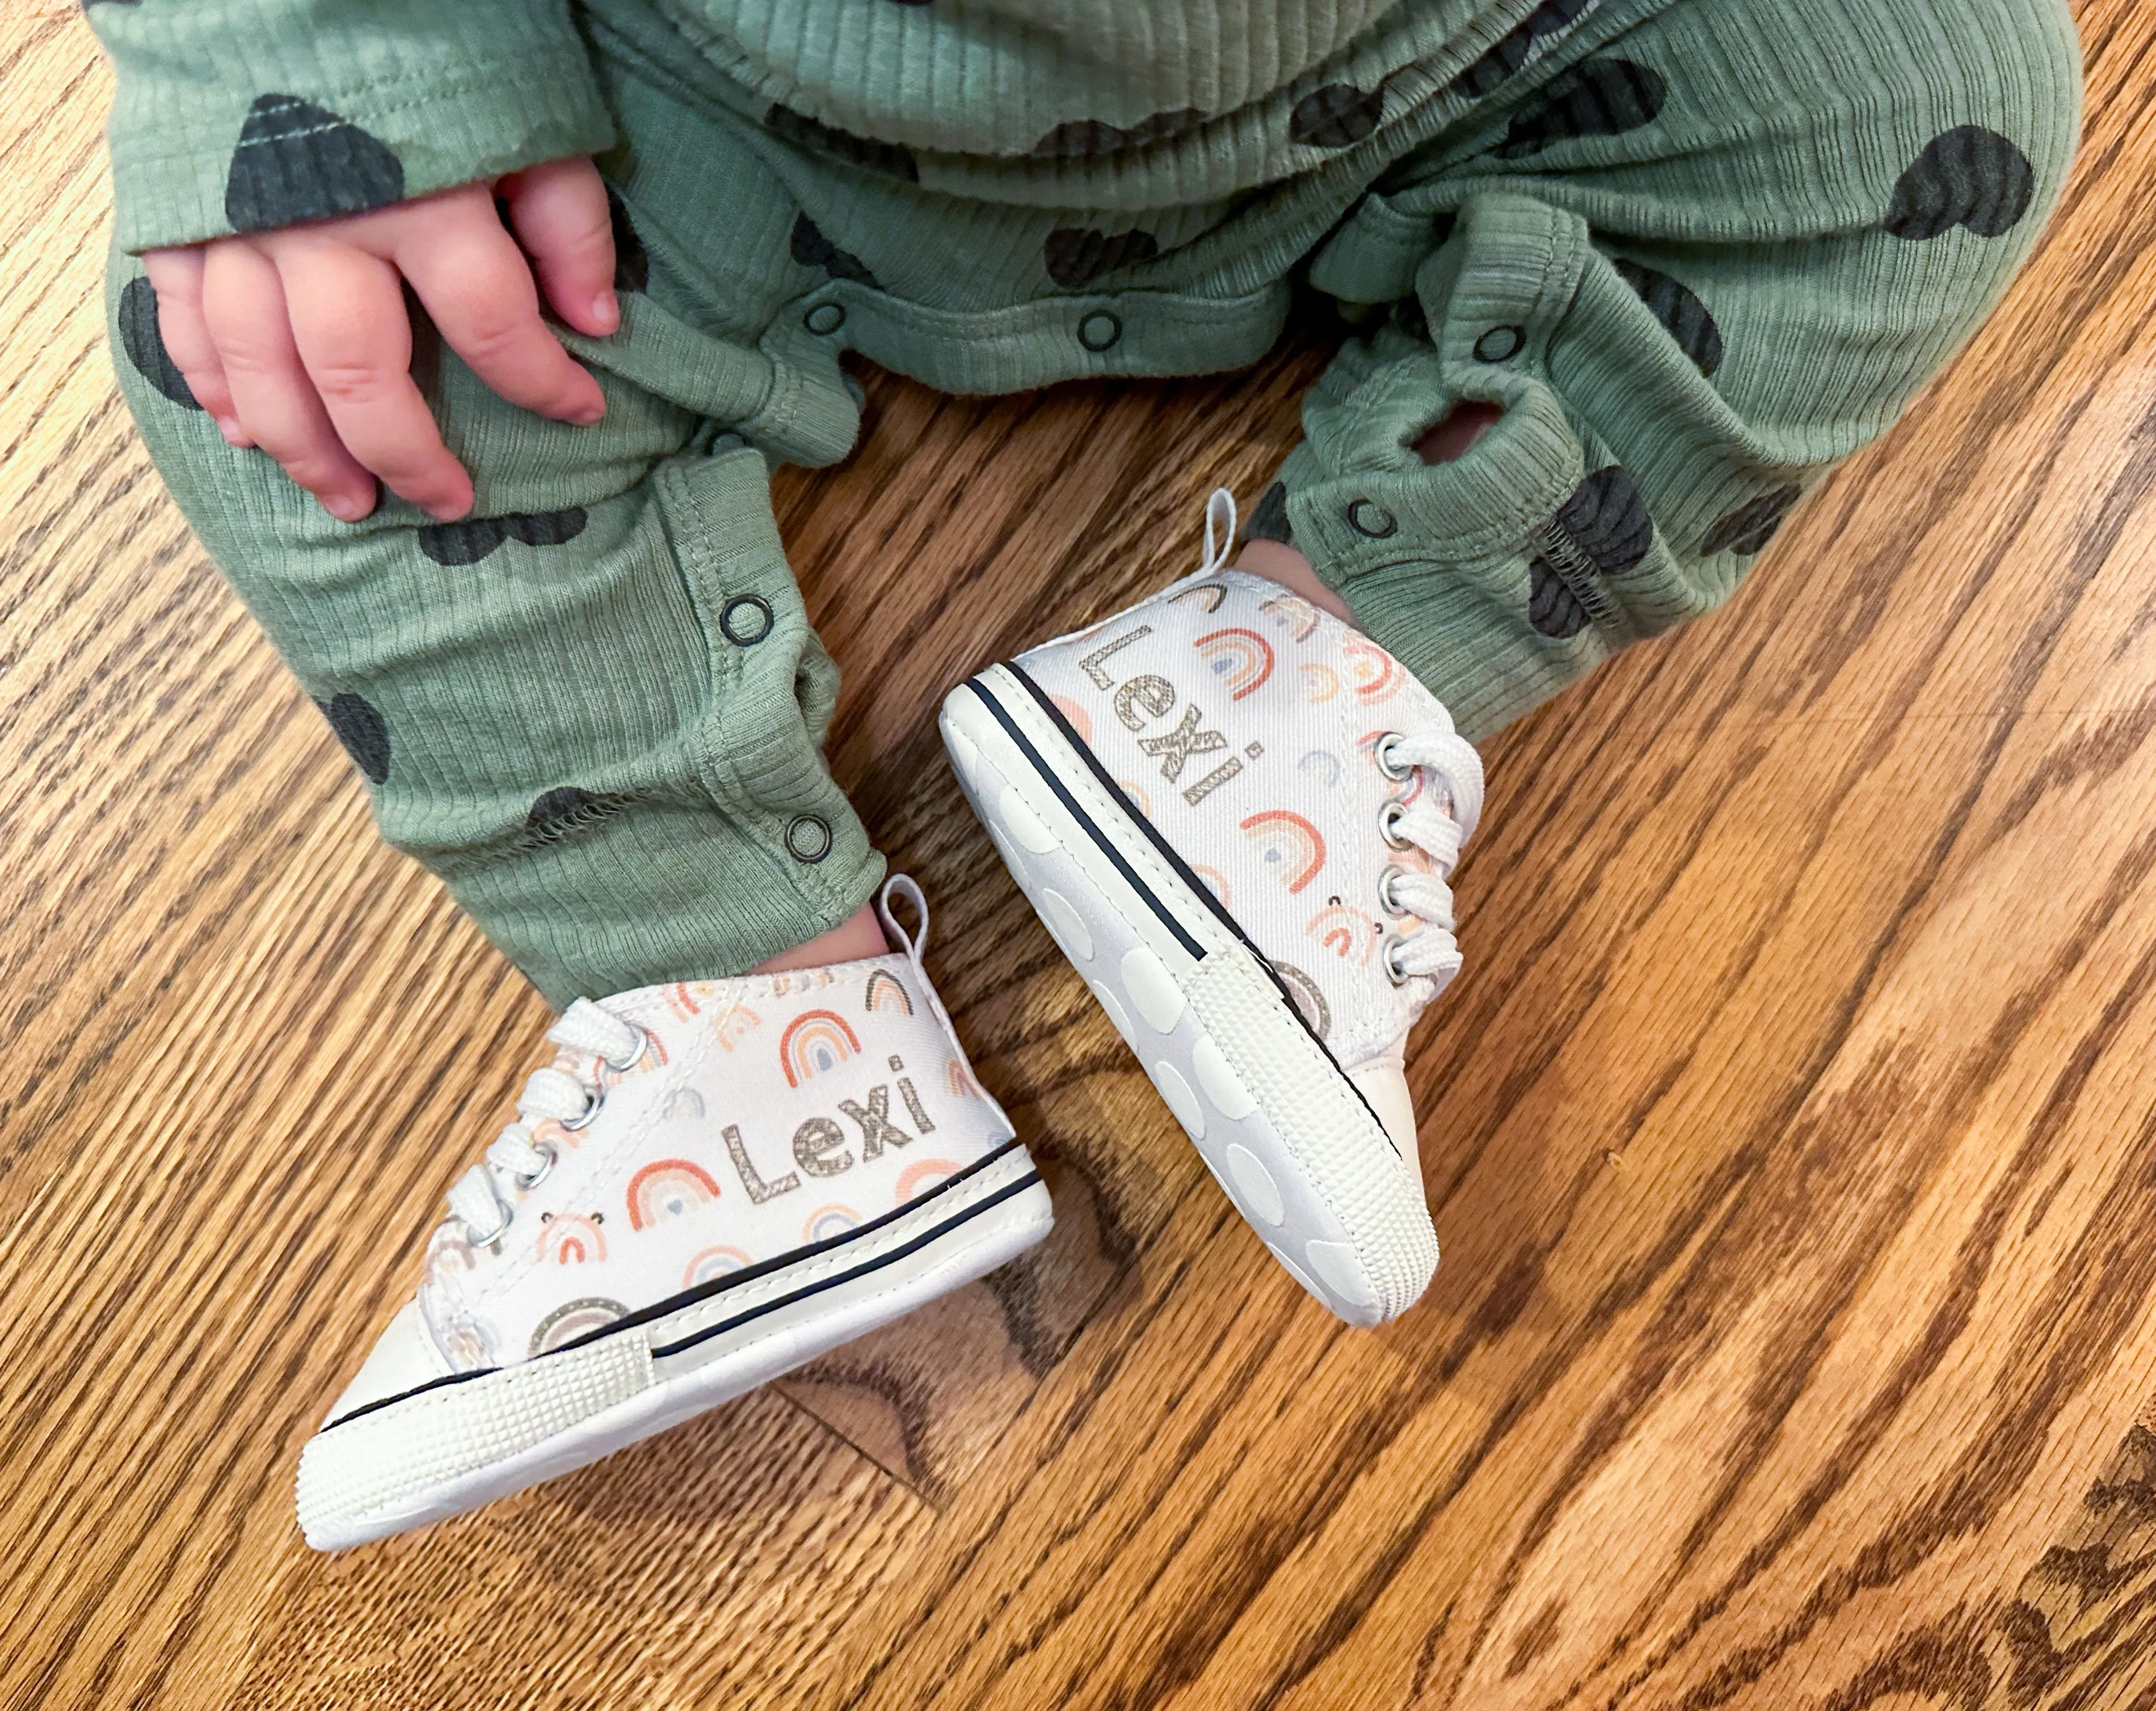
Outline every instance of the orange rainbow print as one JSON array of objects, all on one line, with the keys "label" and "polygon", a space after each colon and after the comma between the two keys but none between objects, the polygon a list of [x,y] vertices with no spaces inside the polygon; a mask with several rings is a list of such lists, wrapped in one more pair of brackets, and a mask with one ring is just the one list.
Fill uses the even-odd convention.
[{"label": "orange rainbow print", "polygon": [[938,1159],[920,1160],[908,1166],[896,1181],[895,1203],[903,1204],[954,1174],[959,1167],[953,1160]]},{"label": "orange rainbow print", "polygon": [[602,1261],[606,1258],[606,1243],[598,1220],[575,1214],[557,1215],[543,1221],[537,1242],[536,1256],[540,1262],[569,1264]]},{"label": "orange rainbow print", "polygon": [[1196,639],[1193,648],[1230,691],[1232,699],[1240,699],[1258,689],[1271,675],[1275,666],[1275,653],[1270,643],[1255,631],[1237,627],[1212,632]]},{"label": "orange rainbow print", "polygon": [[858,1227],[860,1222],[860,1215],[850,1207],[837,1205],[830,1205],[820,1208],[810,1216],[803,1226],[804,1239],[809,1242],[823,1241],[844,1234]]},{"label": "orange rainbow print", "polygon": [[696,995],[688,983],[677,982],[666,989],[666,1001],[668,1009],[679,1020],[688,1020],[700,1013],[701,1007]]},{"label": "orange rainbow print", "polygon": [[692,1258],[684,1273],[684,1288],[692,1288],[747,1266],[752,1263],[751,1255],[738,1247],[719,1246],[704,1249]]},{"label": "orange rainbow print", "polygon": [[1318,704],[1330,700],[1338,694],[1341,686],[1339,677],[1330,666],[1317,662],[1306,662],[1299,669],[1305,687],[1306,700],[1312,704]]},{"label": "orange rainbow print", "polygon": [[1353,635],[1342,638],[1341,648],[1348,661],[1357,697],[1365,703],[1388,699],[1399,690],[1405,674],[1389,653],[1373,643]]},{"label": "orange rainbow print", "polygon": [[782,1065],[788,1086],[796,1087],[860,1054],[862,1049],[856,1035],[844,1018],[828,1008],[804,1012],[787,1025],[778,1045]]},{"label": "orange rainbow print", "polygon": [[1280,877],[1291,894],[1302,890],[1325,864],[1326,849],[1322,834],[1309,820],[1286,810],[1272,810],[1254,814],[1240,822],[1240,827],[1260,858]]},{"label": "orange rainbow print", "polygon": [[720,1198],[719,1185],[701,1167],[685,1159],[663,1159],[644,1165],[632,1176],[625,1194],[632,1229],[642,1230],[664,1220],[680,1217]]},{"label": "orange rainbow print", "polygon": [[1081,742],[1091,745],[1092,732],[1091,717],[1086,710],[1075,700],[1067,697],[1051,694],[1049,699],[1051,704],[1070,724]]},{"label": "orange rainbow print", "polygon": [[900,1013],[910,1016],[914,1013],[912,1002],[904,984],[886,970],[872,971],[866,984],[865,1009],[870,1013],[880,1012]]},{"label": "orange rainbow print", "polygon": [[1298,596],[1285,593],[1265,599],[1260,604],[1260,610],[1276,617],[1288,628],[1291,640],[1298,643],[1307,639],[1318,628],[1319,613],[1312,603]]},{"label": "orange rainbow print", "polygon": [[715,1036],[723,1049],[731,1052],[747,1033],[761,1025],[761,1017],[747,1005],[737,1002],[731,1005],[714,1019],[713,1027]]},{"label": "orange rainbow print", "polygon": [[1338,958],[1366,966],[1371,961],[1381,935],[1375,919],[1352,907],[1337,903],[1317,913],[1305,931]]},{"label": "orange rainbow print", "polygon": [[980,1095],[966,1066],[959,1058],[954,1057],[947,1060],[946,1079],[950,1093],[960,1097],[978,1099]]}]

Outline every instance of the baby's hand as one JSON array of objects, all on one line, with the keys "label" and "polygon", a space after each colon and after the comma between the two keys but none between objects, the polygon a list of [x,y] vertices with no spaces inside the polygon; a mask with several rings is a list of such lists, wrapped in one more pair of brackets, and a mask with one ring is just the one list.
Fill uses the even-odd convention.
[{"label": "baby's hand", "polygon": [[[533,275],[563,322],[594,337],[612,334],[619,321],[608,204],[602,179],[588,157],[546,162],[489,185],[474,183],[378,211],[145,254],[166,347],[198,400],[234,446],[259,445],[336,517],[357,521],[375,507],[377,475],[398,494],[444,521],[464,516],[474,502],[470,477],[448,451],[411,374],[412,330],[399,284],[408,282],[449,346],[502,397],[555,419],[588,425],[604,413],[602,388],[547,330]],[[505,203],[515,238],[496,213],[495,197]]]}]

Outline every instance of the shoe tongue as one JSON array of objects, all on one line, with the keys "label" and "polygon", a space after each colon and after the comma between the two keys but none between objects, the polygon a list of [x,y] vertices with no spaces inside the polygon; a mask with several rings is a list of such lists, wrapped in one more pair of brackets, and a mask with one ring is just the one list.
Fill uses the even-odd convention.
[{"label": "shoe tongue", "polygon": [[1357,1063],[1345,1071],[1371,1106],[1404,1158],[1419,1172],[1417,1127],[1412,1096],[1404,1077],[1403,1060],[1394,1058],[1378,1058]]}]

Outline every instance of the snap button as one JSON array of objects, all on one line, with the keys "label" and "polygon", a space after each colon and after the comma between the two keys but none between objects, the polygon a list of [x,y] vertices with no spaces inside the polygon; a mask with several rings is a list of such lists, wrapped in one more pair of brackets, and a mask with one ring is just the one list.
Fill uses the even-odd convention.
[{"label": "snap button", "polygon": [[730,642],[742,647],[753,646],[768,636],[775,622],[772,605],[761,597],[749,595],[732,598],[722,609],[719,627]]},{"label": "snap button", "polygon": [[1392,535],[1397,530],[1397,520],[1385,509],[1366,499],[1357,499],[1347,508],[1346,518],[1351,527],[1367,537],[1380,539]]},{"label": "snap button", "polygon": [[806,864],[819,863],[829,853],[833,846],[833,837],[828,823],[821,817],[813,815],[801,815],[789,822],[784,835],[788,853],[798,861]]},{"label": "snap button", "polygon": [[1117,315],[1107,310],[1096,310],[1085,317],[1079,324],[1076,334],[1081,345],[1091,352],[1102,352],[1113,346],[1120,339],[1122,330],[1122,323]]},{"label": "snap button", "polygon": [[826,301],[813,305],[804,315],[803,324],[810,333],[823,336],[836,332],[844,323],[847,314],[843,305],[836,302]]},{"label": "snap button", "polygon": [[1504,362],[1517,356],[1527,346],[1526,329],[1517,325],[1504,325],[1488,330],[1476,341],[1473,353],[1478,361],[1492,364]]}]

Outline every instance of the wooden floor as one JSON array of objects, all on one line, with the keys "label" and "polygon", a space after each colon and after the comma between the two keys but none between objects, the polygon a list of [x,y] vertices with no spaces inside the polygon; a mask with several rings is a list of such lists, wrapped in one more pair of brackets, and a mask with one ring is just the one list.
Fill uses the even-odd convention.
[{"label": "wooden floor", "polygon": [[[2057,228],[1999,318],[1892,438],[1828,484],[1723,614],[1623,660],[1491,746],[1491,802],[1461,884],[1470,970],[1418,1036],[1426,1175],[1447,1258],[1426,1304],[1380,1332],[1346,1331],[1300,1293],[1237,1219],[964,816],[930,719],[941,688],[991,655],[1106,612],[1192,561],[1201,497],[1222,480],[1251,495],[1296,435],[1295,397],[1325,361],[1312,341],[1240,378],[961,402],[872,379],[873,432],[847,468],[781,481],[781,519],[818,620],[850,674],[833,756],[878,837],[937,902],[933,966],[981,1073],[1045,1161],[1061,1222],[1045,1250],[886,1334],[603,1465],[455,1524],[333,1560],[301,1547],[290,1493],[298,1447],[413,1274],[443,1191],[501,1119],[546,1015],[424,876],[374,840],[356,775],[164,499],[114,392],[100,331],[105,74],[70,3],[11,0],[0,33],[0,1706],[90,1708],[2105,1708],[2156,1705],[2156,1415],[2135,1416],[2156,1381],[2156,18],[2146,0],[2086,0],[2092,136]],[[377,1227],[397,1268],[327,1232]]]}]

